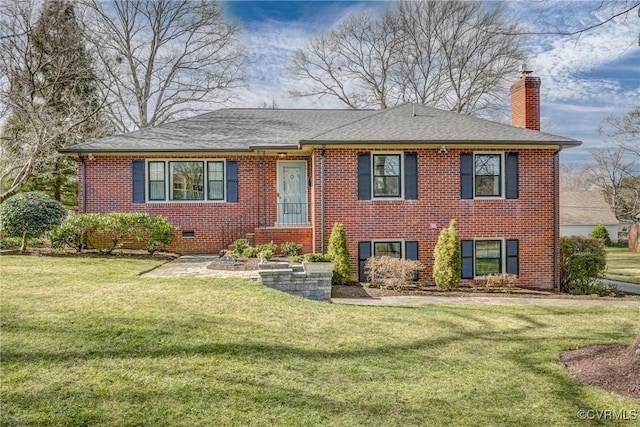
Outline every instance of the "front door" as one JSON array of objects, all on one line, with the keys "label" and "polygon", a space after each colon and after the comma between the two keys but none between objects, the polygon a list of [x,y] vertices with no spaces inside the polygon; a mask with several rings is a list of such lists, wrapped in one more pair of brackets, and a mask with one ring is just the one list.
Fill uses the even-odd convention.
[{"label": "front door", "polygon": [[294,225],[308,224],[307,211],[307,181],[306,162],[302,161],[280,161],[278,164],[278,221],[279,225]]}]

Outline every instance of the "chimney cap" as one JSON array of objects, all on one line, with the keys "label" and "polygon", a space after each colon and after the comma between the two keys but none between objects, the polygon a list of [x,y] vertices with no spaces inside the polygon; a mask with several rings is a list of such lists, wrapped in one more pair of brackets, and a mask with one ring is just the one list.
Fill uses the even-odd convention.
[{"label": "chimney cap", "polygon": [[526,76],[534,72],[532,71],[534,70],[530,70],[527,63],[525,62],[523,62],[520,66],[520,75],[522,76]]}]

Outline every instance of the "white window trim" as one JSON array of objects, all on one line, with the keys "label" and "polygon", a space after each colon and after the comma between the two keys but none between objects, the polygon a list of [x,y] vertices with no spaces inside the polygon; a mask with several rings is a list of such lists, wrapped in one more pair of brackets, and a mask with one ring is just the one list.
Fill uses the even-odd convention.
[{"label": "white window trim", "polygon": [[[473,199],[484,200],[502,200],[506,199],[505,192],[505,187],[506,183],[505,178],[505,152],[477,151],[479,152],[473,152],[473,181],[472,185],[473,195]],[[500,196],[476,196],[476,174],[475,161],[476,155],[500,155]]]},{"label": "white window trim", "polygon": [[[370,184],[371,192],[371,200],[405,200],[405,165],[404,152],[382,151],[373,151],[370,156],[371,178]],[[375,177],[375,162],[374,158],[378,155],[398,155],[400,159],[400,172],[399,176],[400,182],[400,195],[396,197],[384,196],[375,196],[375,189],[374,185]]]},{"label": "white window trim", "polygon": [[375,239],[371,240],[371,253],[373,257],[377,256],[379,256],[375,254],[375,244],[378,243],[400,243],[401,257],[400,259],[406,259],[405,239]]},{"label": "white window trim", "polygon": [[473,250],[473,259],[474,279],[479,280],[486,279],[487,275],[476,275],[476,268],[477,264],[476,257],[476,241],[501,241],[500,256],[501,271],[503,272],[498,274],[505,274],[507,265],[506,264],[506,238],[485,237],[487,238],[473,238],[474,245]]},{"label": "white window trim", "polygon": [[[227,203],[227,194],[226,188],[227,182],[226,173],[227,169],[226,158],[149,158],[145,160],[145,197],[146,203],[153,204],[177,204],[186,203],[190,204],[197,203],[208,203],[212,204],[219,203]],[[170,169],[169,162],[204,162],[204,199],[200,200],[170,200]],[[218,199],[212,200],[208,199],[208,171],[207,162],[223,162],[223,177],[224,199]],[[150,200],[150,194],[149,177],[150,173],[149,162],[163,162],[165,166],[164,171],[165,175],[164,186],[165,199],[161,200]]]}]

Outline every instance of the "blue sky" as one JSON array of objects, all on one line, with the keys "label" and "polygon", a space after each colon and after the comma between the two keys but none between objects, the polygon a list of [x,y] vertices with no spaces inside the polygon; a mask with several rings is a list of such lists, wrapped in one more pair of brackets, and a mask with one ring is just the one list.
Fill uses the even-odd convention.
[{"label": "blue sky", "polygon": [[[605,142],[596,130],[608,115],[622,115],[640,104],[640,48],[638,44],[640,18],[636,9],[624,16],[579,36],[530,35],[526,39],[526,52],[530,58],[529,65],[542,80],[542,131],[583,140],[583,146],[562,153],[562,162],[578,162],[590,160],[589,149],[602,146]],[[231,107],[257,107],[273,101],[281,108],[320,108],[343,107],[336,101],[326,98],[316,102],[310,99],[294,100],[287,93],[302,84],[289,78],[287,68],[294,51],[310,37],[326,32],[348,14],[368,10],[377,13],[385,8],[387,3],[380,1],[226,1],[228,16],[239,20],[243,30],[242,38],[249,55],[249,89],[241,94]],[[603,7],[601,1],[526,0],[506,2],[511,17],[532,32],[556,29],[576,30],[603,20],[609,16],[609,7],[619,7],[623,2],[610,2]]]}]

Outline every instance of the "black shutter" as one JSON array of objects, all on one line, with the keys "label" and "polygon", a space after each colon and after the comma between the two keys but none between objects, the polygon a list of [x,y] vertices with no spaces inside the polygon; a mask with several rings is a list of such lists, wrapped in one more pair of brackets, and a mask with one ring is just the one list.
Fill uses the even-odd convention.
[{"label": "black shutter", "polygon": [[145,203],[145,160],[132,160],[132,185],[133,203]]},{"label": "black shutter", "polygon": [[406,153],[404,165],[405,165],[405,199],[410,200],[414,200],[418,199],[418,158],[416,153]]},{"label": "black shutter", "polygon": [[463,240],[460,242],[461,246],[461,259],[462,263],[461,276],[462,279],[474,279],[474,244],[473,240]]},{"label": "black shutter", "polygon": [[473,154],[464,153],[460,155],[460,195],[461,199],[473,199],[473,179],[474,171],[473,158]]},{"label": "black shutter", "polygon": [[226,201],[232,203],[237,203],[239,199],[238,192],[238,161],[226,161]]},{"label": "black shutter", "polygon": [[365,264],[367,259],[371,257],[371,242],[367,241],[363,241],[358,243],[358,252],[359,266],[358,273],[360,282],[366,282],[367,280],[365,269]]},{"label": "black shutter", "polygon": [[519,241],[516,239],[507,239],[506,242],[506,273],[517,275],[519,274]]},{"label": "black shutter", "polygon": [[508,199],[517,199],[519,196],[519,166],[518,153],[506,153],[505,164],[505,197]]},{"label": "black shutter", "polygon": [[369,153],[359,153],[357,162],[358,166],[358,200],[371,200],[371,162]]},{"label": "black shutter", "polygon": [[[408,260],[418,260],[418,241],[405,241],[405,258]],[[414,282],[415,281],[419,280],[419,272],[415,271],[413,278]]]}]

